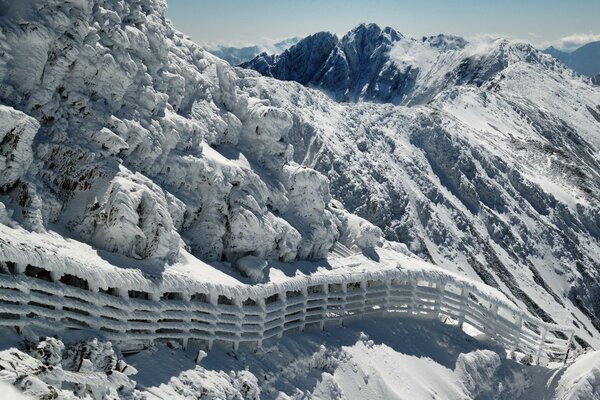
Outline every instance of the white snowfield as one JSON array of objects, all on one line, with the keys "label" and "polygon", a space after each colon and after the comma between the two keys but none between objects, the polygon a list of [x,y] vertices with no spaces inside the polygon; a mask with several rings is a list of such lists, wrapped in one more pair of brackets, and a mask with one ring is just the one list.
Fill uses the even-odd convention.
[{"label": "white snowfield", "polygon": [[553,361],[567,361],[573,338],[573,329],[543,322],[519,308],[498,291],[488,286],[409,257],[395,254],[376,263],[361,255],[351,256],[337,268],[289,278],[258,285],[219,283],[212,280],[203,281],[177,270],[177,265],[158,276],[146,277],[140,271],[117,268],[90,252],[83,259],[80,254],[81,246],[64,242],[53,245],[51,236],[28,234],[20,236],[9,228],[1,227],[2,237],[0,249],[0,325],[17,327],[36,326],[48,329],[91,329],[117,343],[125,350],[143,349],[156,340],[179,339],[186,347],[189,340],[201,340],[209,350],[215,341],[229,342],[237,350],[242,343],[262,346],[264,340],[280,336],[287,330],[316,326],[322,329],[331,320],[341,324],[344,320],[375,313],[401,317],[432,318],[455,322],[460,329],[466,323],[500,344],[512,354],[519,352],[529,355],[534,363]]}]

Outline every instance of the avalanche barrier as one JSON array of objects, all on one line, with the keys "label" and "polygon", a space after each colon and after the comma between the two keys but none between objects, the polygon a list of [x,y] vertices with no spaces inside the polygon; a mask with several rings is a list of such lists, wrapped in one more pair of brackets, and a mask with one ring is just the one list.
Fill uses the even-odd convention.
[{"label": "avalanche barrier", "polygon": [[129,271],[99,271],[82,266],[69,259],[41,264],[41,255],[31,252],[15,257],[19,250],[3,248],[0,257],[0,325],[20,328],[34,326],[56,331],[63,329],[85,329],[94,331],[112,341],[124,351],[137,351],[157,340],[177,340],[187,347],[191,341],[210,350],[215,341],[225,342],[237,350],[242,343],[260,347],[265,340],[282,336],[285,331],[310,327],[325,328],[325,324],[341,324],[346,320],[375,314],[414,318],[438,318],[462,328],[466,323],[501,345],[512,354],[519,352],[529,355],[533,363],[540,364],[552,361],[566,361],[573,341],[573,329],[546,323],[520,309],[492,288],[442,270],[413,270],[400,267],[372,271],[348,272],[330,271],[309,276],[296,276],[283,282],[252,285],[229,286],[191,281],[175,274],[167,274],[157,281]]}]

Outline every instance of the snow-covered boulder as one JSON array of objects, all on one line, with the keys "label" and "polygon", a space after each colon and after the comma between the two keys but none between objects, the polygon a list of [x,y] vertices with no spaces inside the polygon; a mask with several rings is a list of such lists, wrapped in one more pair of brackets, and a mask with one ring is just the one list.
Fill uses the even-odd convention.
[{"label": "snow-covered boulder", "polygon": [[366,250],[373,249],[381,246],[384,241],[382,230],[368,221],[344,210],[340,202],[333,199],[329,205],[329,210],[334,213],[338,220],[338,231],[342,233],[338,240],[347,247],[351,249]]},{"label": "snow-covered boulder", "polygon": [[97,201],[90,205],[81,224],[77,228],[81,235],[96,247],[123,254],[130,257],[141,259],[151,258],[162,259],[173,259],[178,255],[180,238],[175,229],[169,210],[177,210],[181,205],[167,201],[165,194],[161,189],[144,176],[123,169],[110,182],[104,193],[100,193]]},{"label": "snow-covered boulder", "polygon": [[12,384],[29,398],[38,399],[60,398],[65,399],[91,399],[95,400],[129,398],[133,397],[135,382],[127,376],[137,373],[136,369],[118,358],[110,342],[104,342],[94,339],[66,345],[56,338],[47,337],[35,342],[27,341],[24,351],[12,348],[0,352],[0,362],[2,366],[2,381]]},{"label": "snow-covered boulder", "polygon": [[235,266],[238,270],[251,279],[255,282],[259,282],[263,281],[264,277],[264,270],[267,268],[268,264],[264,259],[255,256],[249,255],[241,258],[236,261]]},{"label": "snow-covered boulder", "polygon": [[329,191],[329,182],[326,177],[312,169],[294,164],[284,167],[284,184],[288,193],[289,203],[285,214],[289,219],[291,223],[302,235],[302,242],[299,250],[301,258],[324,258],[339,236],[333,221],[332,214],[326,207],[331,197]]},{"label": "snow-covered boulder", "polygon": [[11,107],[0,105],[0,189],[5,189],[9,186],[13,185],[26,172],[33,160],[32,142],[39,128],[39,123],[34,119],[21,112],[16,110]]}]

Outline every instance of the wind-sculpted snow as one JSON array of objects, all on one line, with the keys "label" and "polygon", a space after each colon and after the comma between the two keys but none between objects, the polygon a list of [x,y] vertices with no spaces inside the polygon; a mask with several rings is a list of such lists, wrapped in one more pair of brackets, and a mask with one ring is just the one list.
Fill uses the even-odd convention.
[{"label": "wind-sculpted snow", "polygon": [[287,137],[294,119],[289,112],[243,93],[230,67],[187,40],[164,21],[164,1],[106,0],[73,2],[54,0],[46,2],[32,2],[29,7],[10,7],[1,17],[0,84],[2,151],[0,184],[8,195],[2,215],[19,217],[30,229],[43,230],[53,223],[66,227],[69,234],[96,247],[137,259],[176,260],[182,244],[202,259],[233,261],[248,254],[287,262],[299,258],[323,258],[339,236],[343,223],[330,210],[328,181],[322,175],[292,162],[294,149]]},{"label": "wind-sculpted snow", "polygon": [[0,105],[0,188],[6,189],[14,184],[25,174],[33,159],[32,148],[33,139],[39,127],[38,121],[12,108]]},{"label": "wind-sculpted snow", "polygon": [[[12,6],[0,14],[0,187],[1,252],[5,261],[46,268],[54,273],[85,278],[91,291],[119,289],[167,297],[186,288],[205,294],[230,296],[238,300],[305,288],[304,282],[325,285],[350,276],[355,282],[385,277],[383,254],[395,260],[406,247],[382,239],[400,241],[421,258],[477,279],[506,293],[510,310],[574,328],[576,344],[597,346],[600,236],[598,136],[599,89],[527,45],[500,40],[473,44],[456,37],[438,36],[417,41],[369,24],[340,39],[316,35],[313,42],[329,41],[333,50],[320,52],[296,46],[280,57],[298,56],[285,64],[312,86],[327,90],[329,96],[295,83],[262,77],[256,72],[229,66],[183,37],[164,20],[164,1],[119,0],[27,1],[27,7]],[[260,285],[231,285],[235,278],[201,261],[222,260],[252,280],[261,282],[277,262],[324,258],[335,250],[323,266],[333,269]],[[426,262],[410,259],[418,267],[408,272],[412,281],[433,274],[450,280],[451,273],[429,270]],[[308,56],[326,60],[323,79],[312,80],[320,67],[302,63]],[[337,268],[344,247],[359,253],[342,271]],[[37,305],[7,303],[21,314]],[[370,103],[338,103],[330,95],[343,100],[374,100]],[[478,294],[492,290],[477,282]],[[20,244],[12,247],[7,239],[15,236]],[[81,258],[95,259],[91,268]]]}]

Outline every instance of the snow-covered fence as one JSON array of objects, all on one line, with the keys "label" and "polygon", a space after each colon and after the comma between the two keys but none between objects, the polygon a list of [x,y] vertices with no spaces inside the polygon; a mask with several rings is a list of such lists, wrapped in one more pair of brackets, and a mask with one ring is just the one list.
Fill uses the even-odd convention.
[{"label": "snow-covered fence", "polygon": [[285,331],[313,326],[324,330],[326,325],[372,314],[417,318],[438,318],[461,328],[466,324],[485,334],[508,350],[528,354],[535,363],[566,359],[572,342],[573,330],[545,323],[525,312],[492,290],[474,282],[444,273],[416,273],[400,268],[389,268],[380,271],[320,274],[313,277],[297,277],[281,283],[239,287],[229,291],[203,286],[206,290],[193,293],[187,285],[185,291],[155,289],[151,292],[143,284],[137,289],[131,287],[99,288],[85,278],[22,263],[0,262],[0,325],[21,328],[29,325],[52,329],[91,329],[120,344],[125,349],[141,348],[156,340],[180,340],[184,346],[191,340],[211,348],[215,341],[230,343],[236,350],[242,343],[261,346],[264,340],[281,336]]}]

